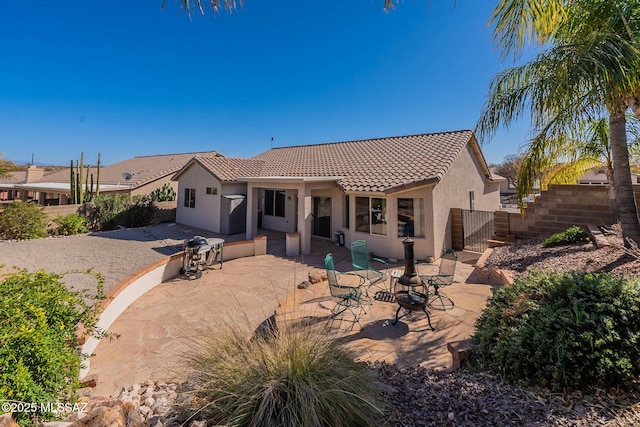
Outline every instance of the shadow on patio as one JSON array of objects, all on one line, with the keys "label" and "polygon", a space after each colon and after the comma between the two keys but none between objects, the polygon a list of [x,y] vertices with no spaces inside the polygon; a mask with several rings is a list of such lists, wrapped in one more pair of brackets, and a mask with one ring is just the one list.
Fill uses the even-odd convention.
[{"label": "shadow on patio", "polygon": [[[430,331],[425,313],[420,311],[410,312],[401,309],[399,323],[392,325],[399,305],[394,301],[380,301],[372,298],[372,305],[365,305],[366,313],[361,317],[362,329],[350,322],[336,322],[329,332],[325,328],[336,300],[330,296],[327,281],[312,284],[305,289],[297,288],[285,296],[276,312],[275,319],[277,325],[286,324],[317,328],[322,333],[331,333],[357,351],[362,360],[394,363],[401,368],[419,365],[435,369],[447,369],[451,367],[451,355],[447,349],[447,343],[468,338],[473,334],[475,321],[485,307],[487,298],[492,294],[491,286],[474,283],[474,265],[480,254],[460,252],[454,282],[443,291],[455,302],[455,307],[446,311],[430,309],[431,322],[436,331]],[[312,253],[299,261],[314,268],[324,269],[324,258],[327,253],[332,252],[337,271],[346,272],[352,270],[349,248],[337,246],[329,241],[314,239],[312,243]],[[393,269],[403,269],[403,264],[390,265],[388,273]],[[379,288],[373,287],[368,291],[371,297]],[[389,290],[389,278],[385,287]]]}]

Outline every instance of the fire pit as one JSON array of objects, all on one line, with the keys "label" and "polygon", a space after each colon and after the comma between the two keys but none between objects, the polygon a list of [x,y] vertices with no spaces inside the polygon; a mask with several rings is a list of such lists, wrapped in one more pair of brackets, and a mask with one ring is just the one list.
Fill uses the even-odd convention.
[{"label": "fire pit", "polygon": [[[413,311],[422,311],[426,314],[429,326],[432,331],[435,330],[431,324],[429,313],[426,308],[428,303],[428,295],[421,279],[416,272],[413,248],[414,242],[412,239],[406,239],[403,241],[405,256],[405,265],[404,274],[396,281],[395,300],[399,304],[393,325],[397,324],[399,318],[399,314],[402,309]],[[424,293],[416,290],[418,288],[425,291]]]}]

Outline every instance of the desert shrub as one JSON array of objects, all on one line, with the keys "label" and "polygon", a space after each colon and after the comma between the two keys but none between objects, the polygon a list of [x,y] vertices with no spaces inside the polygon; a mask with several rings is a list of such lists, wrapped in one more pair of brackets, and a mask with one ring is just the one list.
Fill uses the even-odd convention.
[{"label": "desert shrub", "polygon": [[477,320],[473,340],[476,346],[472,357],[478,366],[492,371],[511,381],[542,385],[554,388],[577,388],[598,385],[633,387],[640,372],[640,282],[617,278],[605,273],[550,273],[534,271],[511,286],[505,286],[497,290],[489,300],[486,308]]},{"label": "desert shrub", "polygon": [[573,226],[562,232],[553,234],[549,238],[545,239],[542,243],[544,247],[550,247],[554,246],[574,244],[574,243],[588,241],[590,238],[589,232],[577,226]]},{"label": "desert shrub", "polygon": [[66,215],[59,215],[53,218],[52,220],[57,226],[53,232],[57,235],[64,235],[64,236],[84,233],[88,232],[85,219],[83,215],[76,213],[71,213]]},{"label": "desert shrub", "polygon": [[170,184],[166,183],[160,188],[158,188],[151,192],[150,195],[151,199],[155,202],[173,201],[176,200],[176,192]]},{"label": "desert shrub", "polygon": [[180,393],[188,397],[181,409],[180,422],[187,422],[190,418],[207,420],[207,425],[244,426],[381,426],[380,396],[367,365],[355,362],[354,355],[341,344],[326,335],[318,335],[309,328],[288,327],[250,339],[237,328],[226,333],[214,331],[204,334],[188,357],[188,387]]},{"label": "desert shrub", "polygon": [[46,237],[48,234],[47,230],[48,218],[44,210],[35,203],[27,202],[15,202],[7,205],[0,212],[0,236],[5,239],[30,239]]},{"label": "desert shrub", "polygon": [[120,226],[129,228],[132,227],[141,227],[151,224],[156,208],[150,197],[146,196],[133,196],[126,194],[99,196],[95,198],[93,207],[89,211],[90,224],[92,229],[103,230],[112,230]]},{"label": "desert shrub", "polygon": [[90,306],[103,298],[102,278],[94,273],[98,283],[95,293],[70,291],[61,280],[62,276],[41,271],[36,272],[14,271],[3,277],[0,283],[0,365],[0,400],[4,402],[13,401],[39,404],[36,413],[16,412],[12,415],[23,425],[31,423],[30,416],[35,416],[41,419],[52,419],[54,414],[40,411],[39,403],[69,402],[73,393],[78,387],[78,376],[83,358],[76,336],[76,324],[81,321],[89,333],[95,332],[95,336],[100,336],[95,329],[98,312]]}]

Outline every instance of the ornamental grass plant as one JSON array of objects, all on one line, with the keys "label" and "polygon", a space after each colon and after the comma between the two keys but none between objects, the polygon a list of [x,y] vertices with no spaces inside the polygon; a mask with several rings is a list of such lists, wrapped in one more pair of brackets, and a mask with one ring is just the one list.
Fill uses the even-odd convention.
[{"label": "ornamental grass plant", "polygon": [[374,375],[366,364],[356,362],[354,353],[327,335],[315,333],[312,327],[286,326],[281,329],[269,330],[253,336],[242,328],[235,326],[222,333],[215,331],[206,331],[194,346],[187,360],[188,378],[181,393],[183,403],[177,410],[179,423],[187,423],[191,420],[206,420],[208,425],[276,427],[274,426],[333,426],[381,426],[382,409],[380,395],[374,384]]}]

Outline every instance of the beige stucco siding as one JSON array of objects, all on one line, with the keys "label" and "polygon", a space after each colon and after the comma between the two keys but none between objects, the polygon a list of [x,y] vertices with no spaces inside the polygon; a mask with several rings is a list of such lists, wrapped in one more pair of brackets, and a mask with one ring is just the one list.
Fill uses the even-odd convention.
[{"label": "beige stucco siding", "polygon": [[[433,254],[433,232],[431,228],[432,220],[432,210],[430,206],[432,202],[432,187],[426,186],[407,191],[388,195],[383,194],[375,195],[368,193],[350,194],[350,212],[349,229],[342,226],[343,196],[334,198],[341,203],[333,209],[336,217],[332,222],[336,230],[342,230],[345,234],[345,243],[348,247],[355,240],[366,240],[368,249],[377,256],[396,258],[401,258],[404,253],[403,237],[398,237],[398,198],[409,198],[424,199],[425,210],[423,220],[425,224],[425,237],[414,237],[414,254],[417,259],[424,259]],[[387,200],[387,236],[356,231],[356,218],[355,209],[356,197],[379,197]]]},{"label": "beige stucco siding", "polygon": [[[195,163],[180,175],[179,184],[176,217],[176,222],[182,224],[204,229],[219,233],[220,231],[220,196],[222,193],[222,187],[221,183],[199,165]],[[195,208],[184,207],[185,193],[185,188],[192,188],[196,190],[195,204]],[[206,187],[216,188],[216,194],[206,194]]]},{"label": "beige stucco siding", "polygon": [[454,207],[464,209],[470,209],[470,192],[474,191],[474,210],[495,211],[500,208],[500,202],[499,183],[492,183],[487,180],[477,158],[474,154],[470,145],[467,145],[454,162],[446,175],[434,189],[433,194],[434,199],[433,210],[434,238],[434,252],[438,258],[443,249],[451,246],[450,208]]}]

